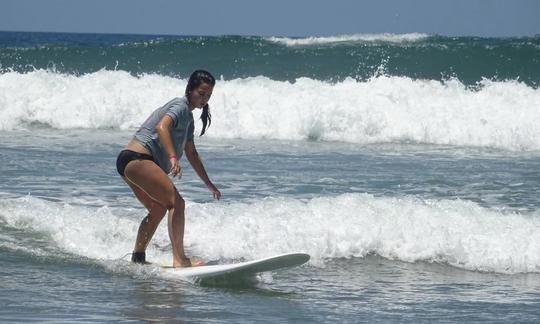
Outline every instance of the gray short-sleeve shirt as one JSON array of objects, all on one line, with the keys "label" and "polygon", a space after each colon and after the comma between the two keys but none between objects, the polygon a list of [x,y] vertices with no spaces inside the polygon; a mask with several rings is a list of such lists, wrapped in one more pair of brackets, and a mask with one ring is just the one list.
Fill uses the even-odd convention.
[{"label": "gray short-sleeve shirt", "polygon": [[186,98],[174,98],[163,106],[155,110],[141,126],[133,137],[150,150],[154,159],[163,171],[169,173],[171,166],[168,156],[159,139],[156,129],[157,123],[166,115],[170,116],[173,121],[173,127],[171,130],[171,136],[178,160],[182,156],[186,142],[194,139],[194,129],[193,116]]}]

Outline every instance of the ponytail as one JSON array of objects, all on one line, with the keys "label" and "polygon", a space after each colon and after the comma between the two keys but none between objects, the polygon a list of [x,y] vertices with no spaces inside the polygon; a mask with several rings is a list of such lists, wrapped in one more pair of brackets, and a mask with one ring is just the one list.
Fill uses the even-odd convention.
[{"label": "ponytail", "polygon": [[200,118],[202,121],[203,127],[199,136],[201,136],[205,133],[207,126],[209,127],[211,123],[211,115],[209,109],[209,105],[207,104],[201,109],[203,110],[201,115]]}]

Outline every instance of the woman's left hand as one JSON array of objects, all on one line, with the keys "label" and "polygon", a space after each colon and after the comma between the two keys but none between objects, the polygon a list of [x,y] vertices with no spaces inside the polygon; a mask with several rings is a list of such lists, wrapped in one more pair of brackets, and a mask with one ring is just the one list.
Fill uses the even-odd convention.
[{"label": "woman's left hand", "polygon": [[213,194],[213,198],[219,200],[221,197],[221,193],[214,184],[210,183],[208,186],[208,188]]},{"label": "woman's left hand", "polygon": [[180,178],[182,177],[182,169],[180,163],[175,156],[171,156],[173,157],[170,157],[171,168],[169,173],[173,178],[177,176]]}]

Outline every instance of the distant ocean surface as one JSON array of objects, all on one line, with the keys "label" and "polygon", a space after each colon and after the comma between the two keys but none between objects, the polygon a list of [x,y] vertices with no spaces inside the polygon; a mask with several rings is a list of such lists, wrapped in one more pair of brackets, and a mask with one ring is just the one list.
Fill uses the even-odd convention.
[{"label": "distant ocean surface", "polygon": [[264,76],[275,81],[296,81],[299,77],[334,83],[352,79],[363,82],[382,75],[417,79],[442,80],[457,79],[465,85],[472,86],[486,79],[493,81],[518,81],[530,86],[538,87],[540,79],[540,37],[504,38],[448,37],[416,33],[399,35],[391,34],[363,34],[328,37],[295,38],[279,37],[252,37],[232,36],[208,37],[76,34],[36,33],[18,33],[0,32],[0,71],[27,72],[38,70],[47,70],[79,76],[104,70],[113,71],[125,71],[135,76],[152,74],[177,78],[186,78],[195,66],[202,66],[227,80]]},{"label": "distant ocean surface", "polygon": [[[302,323],[364,323],[540,322],[540,37],[505,38],[448,37],[423,34],[363,34],[302,38],[283,37],[118,35],[0,32],[0,301],[1,322],[162,321],[209,323],[297,322]],[[187,202],[186,246],[190,255],[214,262],[234,262],[294,251],[308,252],[313,258],[306,266],[262,275],[254,282],[233,282],[221,286],[170,280],[155,266],[141,266],[128,263],[138,225],[146,213],[115,171],[115,157],[151,112],[175,96],[182,96],[190,73],[199,67],[211,71],[218,80],[210,103],[213,119],[206,135],[195,140],[209,174],[223,194],[223,200],[215,202],[184,159],[184,178],[174,181]],[[171,262],[171,249],[164,220],[146,254],[157,264]]]}]

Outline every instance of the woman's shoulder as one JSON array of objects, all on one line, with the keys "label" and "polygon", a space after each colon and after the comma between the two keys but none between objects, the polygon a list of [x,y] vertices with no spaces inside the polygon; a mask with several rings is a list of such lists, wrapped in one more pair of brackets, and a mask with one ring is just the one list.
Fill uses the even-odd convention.
[{"label": "woman's shoulder", "polygon": [[189,106],[185,97],[178,97],[171,100],[166,104],[166,108],[164,113],[172,117],[176,126],[179,120],[183,120],[182,124],[186,123],[193,118]]},{"label": "woman's shoulder", "polygon": [[185,97],[176,97],[169,101],[165,106],[166,106],[167,110],[172,110],[180,113],[181,112],[189,112],[189,107],[187,101]]},{"label": "woman's shoulder", "polygon": [[184,97],[175,97],[169,101],[167,105],[170,106],[177,106],[188,107],[188,103],[186,98]]}]

